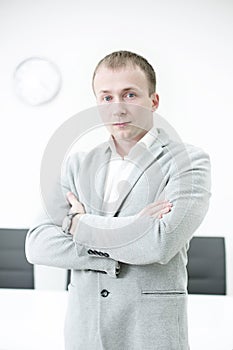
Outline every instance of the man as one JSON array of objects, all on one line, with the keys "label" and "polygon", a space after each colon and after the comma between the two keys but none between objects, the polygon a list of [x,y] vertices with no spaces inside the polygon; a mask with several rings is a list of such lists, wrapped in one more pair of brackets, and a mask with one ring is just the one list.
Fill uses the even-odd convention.
[{"label": "man", "polygon": [[158,107],[159,97],[155,89],[155,73],[152,67],[142,56],[126,51],[119,51],[106,56],[97,66],[93,78],[93,87],[100,113],[105,125],[111,134],[109,141],[97,146],[83,157],[78,153],[70,157],[65,174],[62,179],[62,190],[67,193],[68,204],[57,199],[56,189],[51,195],[51,200],[54,216],[41,215],[28,233],[26,244],[27,259],[32,263],[48,265],[72,269],[67,316],[65,326],[65,342],[67,350],[105,349],[110,350],[139,350],[143,349],[164,350],[185,350],[189,348],[188,342],[186,301],[187,295],[187,251],[191,237],[202,221],[207,211],[210,194],[210,168],[208,156],[200,149],[170,140],[165,131],[153,125],[153,113]]}]

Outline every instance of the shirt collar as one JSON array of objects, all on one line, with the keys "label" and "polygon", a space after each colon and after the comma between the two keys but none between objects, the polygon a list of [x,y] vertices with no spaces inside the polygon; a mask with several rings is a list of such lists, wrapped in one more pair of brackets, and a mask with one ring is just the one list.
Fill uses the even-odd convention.
[{"label": "shirt collar", "polygon": [[156,138],[157,138],[158,134],[157,128],[153,126],[137,143],[138,144],[143,144],[145,145],[147,149],[149,149],[151,145],[152,145]]},{"label": "shirt collar", "polygon": [[[138,155],[138,151],[142,149],[142,145],[145,148],[149,149],[150,147],[154,142],[158,135],[157,127],[153,126],[137,143],[133,146],[129,153],[126,157],[130,158],[134,155]],[[117,157],[121,156],[117,153],[114,141],[112,135],[111,135],[109,139],[109,144],[112,152],[112,156],[117,156]]]}]

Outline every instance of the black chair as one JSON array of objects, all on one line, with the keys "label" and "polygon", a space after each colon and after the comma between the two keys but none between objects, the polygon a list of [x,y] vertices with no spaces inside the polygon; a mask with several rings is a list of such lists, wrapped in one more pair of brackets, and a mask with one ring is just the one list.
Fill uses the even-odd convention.
[{"label": "black chair", "polygon": [[188,294],[217,294],[226,295],[226,262],[225,245],[225,241],[224,237],[208,237],[210,236],[203,237],[197,236],[192,238],[190,243],[190,247],[188,251],[188,263],[187,267],[188,273]]},{"label": "black chair", "polygon": [[67,275],[66,286],[66,290],[68,290],[68,288],[71,278],[71,270],[67,270]]},{"label": "black chair", "polygon": [[[187,267],[188,273],[188,294],[217,294],[226,295],[226,265],[225,242],[224,237],[208,237],[196,236],[191,239],[188,254],[188,263]],[[67,278],[66,289],[68,289],[68,285],[70,281],[70,269],[67,272]]]},{"label": "black chair", "polygon": [[0,231],[0,288],[11,288],[34,289],[34,279],[33,266],[26,260],[25,251],[25,240],[28,229],[6,229],[1,228]]}]

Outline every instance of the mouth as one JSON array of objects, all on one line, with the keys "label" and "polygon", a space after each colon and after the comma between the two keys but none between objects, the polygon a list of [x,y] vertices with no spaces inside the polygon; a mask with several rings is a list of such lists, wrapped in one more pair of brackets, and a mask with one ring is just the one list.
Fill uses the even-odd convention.
[{"label": "mouth", "polygon": [[115,123],[112,125],[116,126],[120,126],[121,127],[126,126],[131,123],[130,120],[129,122],[125,122]]}]

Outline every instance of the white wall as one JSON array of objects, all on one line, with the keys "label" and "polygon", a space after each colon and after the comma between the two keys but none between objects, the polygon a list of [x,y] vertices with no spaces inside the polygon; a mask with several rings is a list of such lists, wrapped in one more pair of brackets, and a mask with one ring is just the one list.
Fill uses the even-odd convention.
[{"label": "white wall", "polygon": [[[212,163],[212,196],[210,208],[205,220],[196,235],[225,235],[231,243],[232,188],[231,184],[232,170],[231,142],[232,138],[231,120],[233,113],[232,93],[233,69],[233,48],[232,44],[233,24],[233,3],[229,0],[218,1],[214,0],[208,1],[195,0],[159,1],[145,0],[139,5],[134,1],[122,1],[112,2],[106,1],[48,0],[33,1],[1,0],[0,5],[0,87],[1,97],[0,114],[1,118],[0,139],[1,165],[0,200],[0,227],[29,227],[40,199],[39,183],[40,161],[48,141],[56,129],[67,119],[78,112],[95,105],[95,100],[91,90],[91,77],[96,64],[104,55],[119,49],[125,49],[134,51],[145,56],[157,70],[158,88],[161,102],[159,112],[177,131],[183,140],[204,148],[210,155]],[[38,107],[31,107],[24,104],[15,95],[12,84],[12,77],[15,67],[24,59],[33,55],[45,56],[54,61],[60,68],[63,80],[62,90],[52,103]],[[229,270],[229,291],[233,292],[233,271]],[[233,255],[230,251],[228,265],[233,267]]]}]

